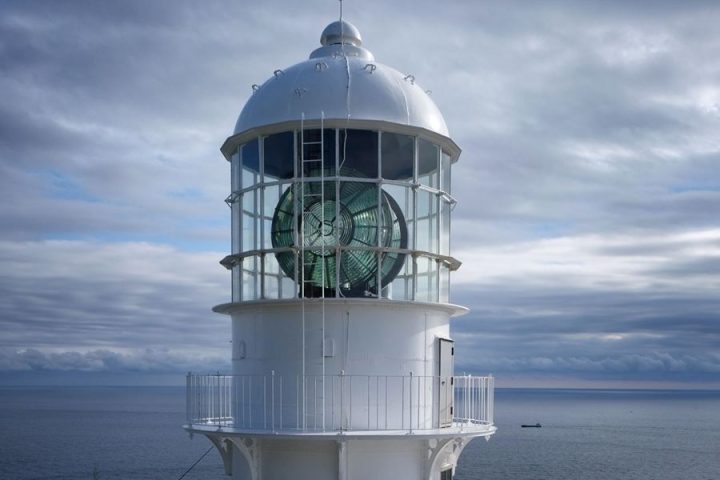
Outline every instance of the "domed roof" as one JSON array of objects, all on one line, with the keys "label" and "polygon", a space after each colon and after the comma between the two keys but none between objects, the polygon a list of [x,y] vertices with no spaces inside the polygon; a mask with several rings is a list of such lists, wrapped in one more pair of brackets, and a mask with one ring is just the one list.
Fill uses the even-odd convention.
[{"label": "domed roof", "polygon": [[431,98],[415,81],[414,76],[404,74],[392,68],[374,61],[374,56],[363,46],[359,30],[348,22],[335,21],[326,27],[321,36],[321,47],[312,52],[309,59],[283,70],[276,70],[271,78],[255,90],[243,109],[237,121],[234,133],[238,134],[253,128],[289,121],[299,121],[302,115],[307,119],[318,119],[324,114],[324,119],[376,120],[423,128],[448,137],[448,131],[443,116]]}]

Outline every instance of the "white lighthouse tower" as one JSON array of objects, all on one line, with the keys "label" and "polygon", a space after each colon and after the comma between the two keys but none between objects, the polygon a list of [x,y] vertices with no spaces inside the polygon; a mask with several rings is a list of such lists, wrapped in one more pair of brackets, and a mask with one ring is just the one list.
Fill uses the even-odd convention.
[{"label": "white lighthouse tower", "polygon": [[231,167],[232,252],[221,263],[232,272],[232,302],[213,308],[232,320],[232,375],[188,375],[187,431],[206,435],[220,451],[228,474],[237,479],[257,480],[322,479],[356,480],[451,479],[460,453],[471,438],[493,435],[493,377],[454,376],[451,318],[466,312],[465,308],[448,303],[450,274],[461,265],[450,252],[451,170],[461,151],[450,137],[441,112],[413,77],[380,63],[363,47],[359,30],[348,22],[336,21],[327,26],[321,36],[321,45],[307,60],[275,73],[252,93],[222,151]]}]

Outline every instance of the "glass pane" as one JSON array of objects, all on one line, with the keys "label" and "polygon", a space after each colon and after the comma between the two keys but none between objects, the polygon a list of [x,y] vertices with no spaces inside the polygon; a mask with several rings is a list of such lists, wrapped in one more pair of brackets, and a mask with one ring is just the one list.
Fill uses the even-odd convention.
[{"label": "glass pane", "polygon": [[[298,132],[297,138],[299,154],[297,160],[299,166],[301,161],[305,162],[302,170],[305,177],[316,177],[320,176],[320,166],[324,165],[324,176],[335,176],[336,156],[336,152],[335,129],[307,129],[303,132]],[[300,167],[297,172],[301,172]]]},{"label": "glass pane", "polygon": [[431,295],[431,282],[430,278],[431,274],[431,264],[432,260],[426,257],[418,257],[416,260],[417,268],[415,301],[427,302],[430,301]]},{"label": "glass pane", "polygon": [[262,249],[268,249],[272,248],[272,232],[271,234],[272,219],[265,217],[262,220],[262,228],[263,232]]},{"label": "glass pane", "polygon": [[294,132],[282,132],[282,133],[271,135],[264,139],[264,173],[266,182],[278,179],[288,179],[294,177],[293,158],[294,153],[293,144]]},{"label": "glass pane", "polygon": [[387,198],[386,199],[391,208],[399,210],[399,214],[396,214],[396,221],[400,226],[404,225],[407,237],[398,248],[412,248],[412,242],[413,224],[412,220],[413,204],[412,205],[413,193],[412,188],[408,187],[387,184],[382,187],[383,191]]},{"label": "glass pane", "polygon": [[276,299],[280,298],[279,291],[279,285],[280,279],[279,272],[279,267],[276,259],[274,255],[267,255],[262,259],[265,263],[264,274],[264,293],[263,298],[268,299]]},{"label": "glass pane", "polygon": [[401,180],[412,179],[413,173],[414,151],[414,137],[406,135],[384,132],[381,133],[381,140],[382,177],[386,179],[397,180]]},{"label": "glass pane", "polygon": [[442,167],[441,171],[442,175],[442,182],[441,189],[447,193],[451,193],[451,161],[450,157],[447,153],[443,152],[441,161],[442,163]]},{"label": "glass pane", "polygon": [[238,264],[232,268],[231,272],[232,294],[232,301],[236,302],[241,300],[241,289],[242,285],[241,276],[241,268]]},{"label": "glass pane", "polygon": [[446,266],[441,264],[440,267],[440,283],[439,302],[445,303],[449,303],[449,293],[450,271]]},{"label": "glass pane", "polygon": [[242,296],[243,301],[255,300],[259,298],[259,287],[257,266],[257,258],[253,256],[254,257],[248,257],[243,260],[242,283],[243,287]]},{"label": "glass pane", "polygon": [[419,150],[418,155],[418,182],[433,188],[439,188],[439,183],[438,167],[439,161],[439,148],[431,142],[423,139],[418,139],[418,146]]},{"label": "glass pane", "polygon": [[263,212],[264,216],[271,218],[274,216],[275,210],[278,205],[280,195],[284,188],[288,188],[286,184],[282,185],[278,185],[268,186],[264,188],[264,199]]},{"label": "glass pane", "polygon": [[259,232],[257,229],[257,220],[255,210],[255,198],[257,190],[251,190],[242,195],[242,201],[243,208],[242,223],[243,227],[242,238],[242,250],[247,251],[257,249],[259,245]]},{"label": "glass pane", "polygon": [[450,212],[451,210],[450,203],[441,197],[440,202],[441,209],[440,228],[440,249],[439,253],[442,255],[450,255]]},{"label": "glass pane", "polygon": [[436,216],[434,213],[434,203],[436,199],[434,194],[421,190],[416,191],[418,201],[417,214],[418,214],[416,236],[416,242],[415,249],[425,251],[433,251],[433,248],[436,244],[435,238],[436,234]]},{"label": "glass pane", "polygon": [[373,178],[377,178],[378,174],[378,132],[374,131],[360,130],[349,130],[340,130],[339,144],[340,158],[340,174],[343,176],[352,176]]},{"label": "glass pane", "polygon": [[241,174],[240,155],[237,153],[231,156],[231,192],[237,191],[241,189]]},{"label": "glass pane", "polygon": [[242,148],[242,188],[247,188],[259,182],[259,153],[258,140],[255,139],[250,142],[246,143]]},{"label": "glass pane", "polygon": [[280,279],[280,298],[286,299],[289,298],[297,298],[297,289],[294,280],[284,275]]},{"label": "glass pane", "polygon": [[384,292],[384,296],[396,300],[412,300],[412,273],[413,269],[412,262],[413,264],[412,257],[408,255],[406,257],[402,268],[389,287],[386,288]]},{"label": "glass pane", "polygon": [[231,253],[235,254],[241,251],[240,239],[241,241],[241,206],[239,202],[234,202],[231,206],[231,236],[232,240]]},{"label": "glass pane", "polygon": [[434,302],[438,302],[438,263],[433,259],[428,259],[429,261],[428,289],[429,289],[428,297],[428,301]]}]

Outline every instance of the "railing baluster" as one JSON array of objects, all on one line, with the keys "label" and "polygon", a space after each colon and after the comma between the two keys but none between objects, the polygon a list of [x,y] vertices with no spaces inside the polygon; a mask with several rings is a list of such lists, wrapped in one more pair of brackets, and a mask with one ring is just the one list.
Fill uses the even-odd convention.
[{"label": "railing baluster", "polygon": [[367,430],[370,430],[370,377],[368,374],[367,379]]},{"label": "railing baluster", "polygon": [[300,379],[299,375],[296,375],[296,429],[300,431]]},{"label": "railing baluster", "polygon": [[271,372],[271,428],[275,432],[275,372],[273,369]]},{"label": "railing baluster", "polygon": [[413,373],[411,370],[409,380],[409,433],[412,433],[412,389]]},{"label": "railing baluster", "polygon": [[264,429],[267,430],[267,376],[263,376],[263,421]]},{"label": "railing baluster", "polygon": [[[284,399],[286,387],[282,377],[271,371],[270,375],[263,375],[260,383],[256,375],[197,375],[190,372],[186,375],[186,418],[188,425],[245,428],[257,428],[275,432],[293,429],[304,431],[360,430],[364,431],[401,429],[410,432],[439,428],[434,416],[439,415],[438,421],[443,424],[451,404],[455,407],[451,421],[466,428],[481,428],[494,424],[494,378],[490,376],[479,377],[467,375],[446,379],[443,386],[443,377],[417,376],[412,372],[406,376],[349,375],[347,381],[344,375],[312,376],[312,385],[307,385],[310,376],[296,376],[295,400],[296,420],[292,427],[291,411],[286,419],[285,408],[292,408],[292,398]],[[258,398],[258,405],[253,404],[253,392],[255,388],[262,388],[262,398]],[[390,392],[392,383],[397,381],[401,383]],[[382,376],[385,392],[380,393]],[[360,408],[360,416],[352,410]],[[320,414],[326,422],[320,424]],[[353,385],[354,380],[363,384]],[[435,403],[442,398],[443,404]],[[306,422],[310,415],[313,421]]]},{"label": "railing baluster", "polygon": [[386,374],[385,379],[385,429],[389,428],[388,427],[388,377]]}]

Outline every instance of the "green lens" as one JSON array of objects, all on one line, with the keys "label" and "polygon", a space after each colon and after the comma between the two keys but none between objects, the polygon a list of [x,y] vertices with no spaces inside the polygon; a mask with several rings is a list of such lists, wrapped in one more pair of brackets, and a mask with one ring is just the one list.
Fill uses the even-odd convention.
[{"label": "green lens", "polygon": [[[318,297],[324,292],[326,296],[334,296],[339,284],[341,296],[378,296],[378,263],[380,267],[381,288],[392,281],[404,265],[405,254],[394,252],[378,252],[377,247],[400,249],[407,247],[407,229],[403,215],[396,201],[383,190],[378,197],[378,185],[374,183],[345,181],[339,182],[318,182],[297,183],[284,191],[275,210],[271,234],[273,248],[298,246],[303,243],[303,257],[297,271],[302,275],[305,287],[305,296]],[[294,279],[296,256],[295,252],[278,252],[276,256],[280,266],[285,274]],[[294,212],[297,207],[299,213],[296,226]]]}]

